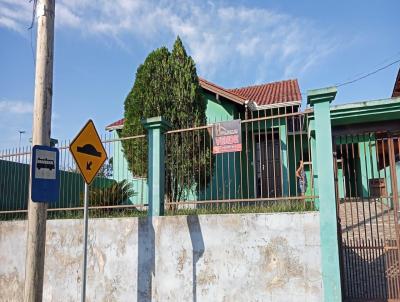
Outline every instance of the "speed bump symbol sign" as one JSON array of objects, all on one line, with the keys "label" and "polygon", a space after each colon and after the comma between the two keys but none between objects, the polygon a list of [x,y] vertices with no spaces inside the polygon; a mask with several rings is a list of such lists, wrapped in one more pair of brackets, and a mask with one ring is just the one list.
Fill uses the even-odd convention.
[{"label": "speed bump symbol sign", "polygon": [[106,160],[107,158],[106,150],[105,150],[94,124],[92,120],[89,120],[71,143],[69,148],[82,175],[88,185],[92,182],[98,172]]}]

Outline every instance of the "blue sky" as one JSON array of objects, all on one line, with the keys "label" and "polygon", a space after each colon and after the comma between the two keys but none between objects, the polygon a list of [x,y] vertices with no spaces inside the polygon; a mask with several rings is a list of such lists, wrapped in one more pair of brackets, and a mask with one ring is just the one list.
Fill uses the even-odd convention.
[{"label": "blue sky", "polygon": [[[105,126],[123,116],[123,102],[134,82],[136,69],[150,51],[164,45],[171,47],[176,36],[180,35],[189,53],[196,61],[199,75],[222,86],[230,88],[294,78],[298,78],[302,92],[341,83],[374,70],[400,58],[399,19],[400,4],[399,0],[387,1],[211,1],[178,0],[174,1],[129,0],[56,0],[56,19],[52,137],[63,140],[72,138],[90,117],[102,133]],[[32,16],[32,4],[27,0],[0,0],[0,149],[17,146],[19,138],[18,130],[28,131],[22,138],[22,144],[27,144],[31,136],[34,75],[33,52],[35,48],[36,29],[28,30]],[[381,72],[351,85],[339,87],[335,104],[390,97],[400,63],[397,63]]]}]

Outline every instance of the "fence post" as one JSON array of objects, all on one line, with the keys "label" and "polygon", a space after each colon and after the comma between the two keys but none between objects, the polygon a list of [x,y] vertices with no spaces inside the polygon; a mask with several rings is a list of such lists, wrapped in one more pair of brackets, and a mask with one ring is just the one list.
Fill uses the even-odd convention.
[{"label": "fence post", "polygon": [[288,160],[287,133],[288,129],[286,119],[282,119],[280,120],[279,129],[279,136],[280,140],[281,152],[280,157],[281,155],[282,169],[282,173],[283,185],[282,190],[283,196],[287,196],[290,194],[288,194],[290,183],[287,182],[288,178]]},{"label": "fence post", "polygon": [[336,199],[335,193],[332,146],[332,133],[330,115],[330,104],[335,98],[337,91],[336,87],[325,88],[308,91],[308,103],[314,108],[315,142],[315,154],[317,163],[318,175],[317,179],[318,185],[320,221],[321,255],[322,274],[324,291],[324,302],[338,302],[342,300],[341,289],[339,253],[338,245]]},{"label": "fence post", "polygon": [[164,216],[164,194],[165,172],[165,132],[172,127],[163,117],[152,117],[141,121],[144,127],[147,131],[148,153],[148,203],[149,205],[148,216]]},{"label": "fence post", "polygon": [[[309,134],[311,152],[312,168],[312,172],[310,176],[311,177],[310,181],[312,181],[312,185],[314,193],[314,195],[318,195],[319,190],[318,187],[318,166],[316,153],[316,149],[315,128],[315,123],[314,119],[310,119],[308,127],[309,131],[308,136]],[[315,198],[314,203],[315,209],[319,211],[319,198]]]}]

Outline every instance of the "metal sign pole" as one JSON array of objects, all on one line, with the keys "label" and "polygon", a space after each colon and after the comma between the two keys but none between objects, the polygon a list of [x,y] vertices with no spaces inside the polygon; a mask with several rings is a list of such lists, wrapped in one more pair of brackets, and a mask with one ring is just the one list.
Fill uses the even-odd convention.
[{"label": "metal sign pole", "polygon": [[84,255],[83,264],[82,285],[82,293],[81,302],[85,302],[86,294],[86,289],[87,259],[87,247],[88,227],[88,185],[85,181],[84,196]]},{"label": "metal sign pole", "polygon": [[88,216],[89,216],[88,209],[89,196],[88,187],[94,179],[107,158],[107,154],[99,135],[92,120],[89,120],[70,144],[69,148],[85,182],[84,197],[84,254],[82,273],[82,290],[81,301],[84,302],[86,298],[86,286],[87,264]]}]

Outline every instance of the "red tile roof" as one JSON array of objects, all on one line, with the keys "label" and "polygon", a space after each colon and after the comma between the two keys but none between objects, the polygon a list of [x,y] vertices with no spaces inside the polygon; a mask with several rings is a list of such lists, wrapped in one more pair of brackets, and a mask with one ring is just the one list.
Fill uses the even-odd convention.
[{"label": "red tile roof", "polygon": [[[258,106],[270,105],[288,103],[296,103],[300,104],[301,100],[301,95],[297,79],[251,86],[241,88],[227,89],[217,85],[202,78],[199,78],[199,83],[202,88],[224,97],[232,101],[241,105],[244,105],[246,101],[252,101]],[[106,130],[112,131],[110,130],[120,129],[123,127],[124,119],[120,119],[106,127]]]},{"label": "red tile roof", "polygon": [[392,97],[400,97],[400,67],[398,73],[393,90]]},{"label": "red tile roof", "polygon": [[114,122],[106,127],[106,130],[109,130],[122,129],[124,122],[125,119],[123,118],[119,120],[115,122]]},{"label": "red tile roof", "polygon": [[297,79],[289,80],[259,85],[254,86],[250,86],[241,88],[229,89],[229,91],[241,96],[249,100],[255,102],[259,106],[284,103],[291,102],[301,102],[301,95]]}]

